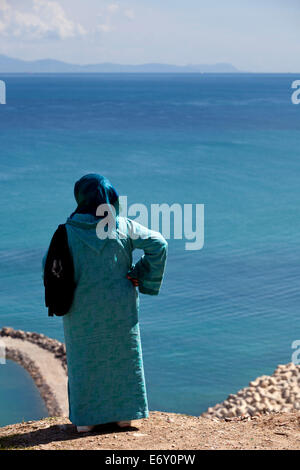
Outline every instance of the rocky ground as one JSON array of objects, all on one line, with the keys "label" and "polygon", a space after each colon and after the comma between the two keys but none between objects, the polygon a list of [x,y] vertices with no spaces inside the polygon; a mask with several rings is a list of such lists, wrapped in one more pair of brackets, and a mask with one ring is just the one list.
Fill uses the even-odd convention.
[{"label": "rocky ground", "polygon": [[227,422],[216,418],[210,419],[170,413],[150,412],[150,418],[133,422],[133,427],[121,430],[115,425],[102,425],[94,432],[84,435],[77,434],[75,427],[65,418],[47,418],[42,421],[22,423],[0,428],[0,450],[24,449],[41,450],[136,450],[144,449],[157,450],[214,450],[225,449],[230,450],[253,449],[271,450],[282,449],[300,449],[300,412],[295,410],[290,412],[265,414],[259,417],[249,418],[227,418]]}]

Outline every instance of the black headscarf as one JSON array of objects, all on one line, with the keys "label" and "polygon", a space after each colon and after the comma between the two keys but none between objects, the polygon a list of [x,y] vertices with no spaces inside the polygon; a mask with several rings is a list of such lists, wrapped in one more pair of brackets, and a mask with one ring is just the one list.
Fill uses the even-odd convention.
[{"label": "black headscarf", "polygon": [[96,212],[99,205],[105,204],[113,206],[118,216],[119,211],[119,197],[117,192],[108,179],[102,175],[94,174],[87,174],[81,178],[75,183],[74,190],[74,195],[78,205],[75,211],[72,215],[76,213],[85,214],[90,214],[96,216]]}]

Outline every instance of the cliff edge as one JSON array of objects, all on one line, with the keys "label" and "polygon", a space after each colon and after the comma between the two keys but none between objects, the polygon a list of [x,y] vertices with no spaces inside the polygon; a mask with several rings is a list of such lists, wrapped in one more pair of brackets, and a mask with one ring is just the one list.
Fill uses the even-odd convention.
[{"label": "cliff edge", "polygon": [[211,450],[272,449],[276,450],[293,449],[300,449],[300,412],[295,410],[288,413],[274,413],[251,418],[233,418],[229,421],[221,420],[217,418],[212,419],[169,413],[151,412],[149,419],[134,421],[133,426],[122,430],[113,425],[101,425],[94,432],[83,435],[77,433],[74,426],[65,418],[47,418],[40,421],[17,424],[0,428],[0,450],[26,449],[39,450],[179,450]]}]

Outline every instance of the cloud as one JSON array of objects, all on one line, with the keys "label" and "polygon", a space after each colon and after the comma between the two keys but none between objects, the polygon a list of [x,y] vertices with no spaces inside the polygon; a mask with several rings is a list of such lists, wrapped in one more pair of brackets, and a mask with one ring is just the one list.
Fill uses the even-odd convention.
[{"label": "cloud", "polygon": [[98,16],[101,17],[102,23],[97,26],[95,30],[106,33],[111,32],[117,29],[113,24],[115,24],[121,21],[125,18],[132,20],[135,18],[135,12],[131,9],[125,8],[121,8],[119,4],[115,3],[111,3],[106,6]]},{"label": "cloud", "polygon": [[124,11],[124,15],[129,19],[133,20],[135,18],[135,14],[133,10],[132,9],[128,9]]},{"label": "cloud", "polygon": [[97,6],[99,13],[94,19],[96,22],[86,27],[81,24],[83,20],[81,16],[77,22],[68,15],[59,0],[0,0],[0,38],[6,38],[11,41],[16,40],[24,42],[31,42],[45,39],[62,40],[95,35],[111,33],[122,29],[125,20],[134,20],[135,16],[134,11],[127,6],[123,5],[116,0],[101,0]]},{"label": "cloud", "polygon": [[96,30],[102,32],[107,33],[113,31],[113,27],[110,24],[106,23],[102,23],[104,24],[99,24],[96,28]]},{"label": "cloud", "polygon": [[106,10],[112,13],[114,13],[119,10],[119,5],[117,4],[109,4],[106,8],[108,9]]},{"label": "cloud", "polygon": [[64,39],[85,35],[86,31],[81,24],[73,22],[71,19],[67,18],[65,11],[57,1],[51,0],[22,0],[22,6],[18,3],[17,7],[13,0],[0,0],[0,35],[18,38],[22,38],[22,40],[31,40],[47,38]]},{"label": "cloud", "polygon": [[4,11],[8,9],[9,7],[6,0],[0,0],[0,11]]}]

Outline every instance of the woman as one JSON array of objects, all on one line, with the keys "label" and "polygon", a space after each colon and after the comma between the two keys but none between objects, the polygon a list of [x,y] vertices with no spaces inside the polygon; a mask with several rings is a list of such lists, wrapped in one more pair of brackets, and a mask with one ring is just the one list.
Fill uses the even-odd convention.
[{"label": "woman", "polygon": [[[69,419],[77,426],[78,432],[88,432],[97,424],[116,422],[122,427],[131,425],[131,420],[145,418],[149,416],[145,383],[138,317],[139,296],[136,287],[144,294],[157,295],[161,286],[167,255],[167,243],[161,234],[148,229],[134,221],[119,216],[119,200],[117,192],[105,177],[93,173],[83,177],[75,184],[74,193],[78,205],[76,210],[67,220],[66,225],[69,245],[74,264],[76,286],[73,303],[70,310],[63,319],[68,368]],[[134,249],[142,249],[145,253],[133,267],[132,261],[132,253]],[[98,207],[104,204],[110,215],[110,219],[101,218]],[[115,226],[106,227],[99,236],[99,228],[106,220],[115,221]],[[105,230],[110,236],[102,236]]]}]

